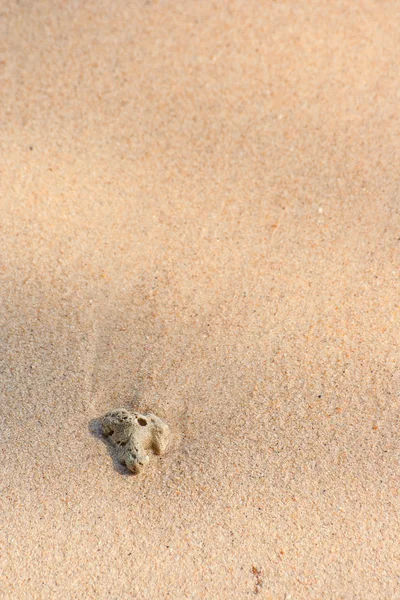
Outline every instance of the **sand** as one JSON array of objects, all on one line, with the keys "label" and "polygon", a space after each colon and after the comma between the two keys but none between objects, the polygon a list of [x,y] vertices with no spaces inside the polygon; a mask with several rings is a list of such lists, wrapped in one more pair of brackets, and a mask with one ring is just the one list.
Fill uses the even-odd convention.
[{"label": "sand", "polygon": [[[194,599],[400,599],[399,444],[400,373],[399,331],[400,3],[395,1],[140,1],[112,0],[4,2],[0,8],[1,364],[0,446],[0,597],[7,599]],[[168,422],[172,431],[171,450],[163,457],[154,457],[139,477],[116,470],[107,447],[93,430],[93,421],[118,406],[153,411]]]}]

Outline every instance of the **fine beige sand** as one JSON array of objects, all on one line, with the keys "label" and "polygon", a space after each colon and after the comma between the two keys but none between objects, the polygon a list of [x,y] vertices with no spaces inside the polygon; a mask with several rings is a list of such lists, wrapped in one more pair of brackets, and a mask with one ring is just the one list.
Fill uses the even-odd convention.
[{"label": "fine beige sand", "polygon": [[[235,1],[3,0],[0,7],[1,375],[0,438],[0,599],[155,600],[171,599],[366,600],[400,599],[399,446],[400,200],[400,2],[380,0]],[[170,424],[173,443],[165,457],[154,457],[139,477],[116,469],[107,446],[96,434],[97,418],[118,406],[153,411]]]}]

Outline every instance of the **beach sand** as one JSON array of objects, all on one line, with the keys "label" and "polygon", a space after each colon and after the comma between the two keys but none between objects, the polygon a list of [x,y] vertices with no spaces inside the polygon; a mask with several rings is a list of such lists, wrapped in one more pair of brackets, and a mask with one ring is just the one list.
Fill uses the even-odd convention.
[{"label": "beach sand", "polygon": [[[395,1],[322,1],[170,2],[113,0],[4,2],[0,11],[0,176],[1,394],[0,417],[0,599],[148,599],[389,600],[400,599],[399,444],[399,333],[400,3]],[[173,440],[166,456],[153,458],[139,477],[118,470],[106,444],[96,434],[96,418],[119,406],[153,411],[169,423]]]}]

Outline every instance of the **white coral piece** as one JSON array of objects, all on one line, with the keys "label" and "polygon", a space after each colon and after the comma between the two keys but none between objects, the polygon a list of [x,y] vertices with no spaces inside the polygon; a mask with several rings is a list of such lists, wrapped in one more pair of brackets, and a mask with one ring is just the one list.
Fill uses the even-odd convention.
[{"label": "white coral piece", "polygon": [[141,470],[143,466],[149,462],[149,457],[145,451],[151,449],[155,454],[160,455],[164,453],[169,443],[170,437],[170,428],[164,421],[152,413],[142,414],[135,412],[130,412],[125,409],[121,408],[107,413],[102,420],[102,432],[116,449],[119,462],[127,467],[132,472],[137,473]]}]

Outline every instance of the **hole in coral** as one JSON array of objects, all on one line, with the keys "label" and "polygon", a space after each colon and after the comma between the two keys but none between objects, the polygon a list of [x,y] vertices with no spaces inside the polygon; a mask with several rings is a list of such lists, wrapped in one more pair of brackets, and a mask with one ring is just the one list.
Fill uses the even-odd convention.
[{"label": "hole in coral", "polygon": [[138,418],[138,421],[139,425],[144,426],[148,425],[147,424],[147,421],[146,420],[142,418]]}]

